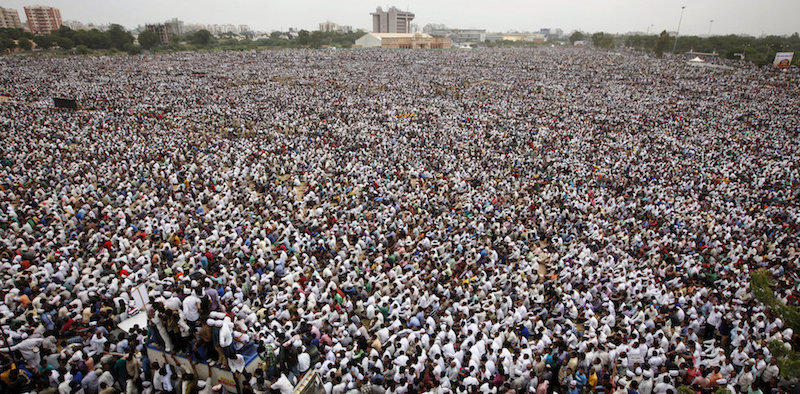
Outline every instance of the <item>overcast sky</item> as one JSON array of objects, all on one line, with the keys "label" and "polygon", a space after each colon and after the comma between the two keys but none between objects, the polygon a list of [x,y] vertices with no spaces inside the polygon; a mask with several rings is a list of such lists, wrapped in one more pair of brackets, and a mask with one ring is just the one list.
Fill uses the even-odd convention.
[{"label": "overcast sky", "polygon": [[560,28],[567,32],[578,30],[589,32],[602,31],[616,33],[647,30],[652,24],[651,31],[676,30],[682,5],[686,6],[680,34],[699,35],[708,34],[710,20],[714,21],[711,27],[712,34],[744,33],[757,36],[763,34],[790,34],[800,30],[800,0],[515,0],[400,0],[394,3],[379,3],[367,0],[113,0],[0,0],[0,6],[18,8],[21,19],[25,20],[23,6],[33,4],[50,5],[60,8],[63,19],[100,24],[114,22],[130,28],[175,17],[188,23],[247,24],[256,31],[286,30],[290,27],[312,30],[317,29],[318,23],[328,20],[358,28],[371,29],[370,13],[378,6],[393,6],[416,13],[415,22],[420,28],[429,23],[440,23],[451,27],[472,28],[484,28],[490,31],[536,31],[542,27]]}]

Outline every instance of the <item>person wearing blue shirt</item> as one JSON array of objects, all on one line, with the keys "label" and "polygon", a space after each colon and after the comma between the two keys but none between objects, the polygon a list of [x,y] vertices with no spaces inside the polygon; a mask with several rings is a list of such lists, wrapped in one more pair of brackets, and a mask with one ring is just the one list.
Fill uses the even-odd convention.
[{"label": "person wearing blue shirt", "polygon": [[577,386],[577,384],[574,380],[570,382],[568,390],[568,394],[580,394],[580,391]]},{"label": "person wearing blue shirt", "polygon": [[639,386],[637,381],[632,381],[628,389],[627,390],[627,394],[639,394],[638,390],[638,386]]},{"label": "person wearing blue shirt", "polygon": [[579,391],[583,391],[583,389],[586,385],[588,380],[585,371],[584,367],[579,367],[578,369],[573,376]]}]

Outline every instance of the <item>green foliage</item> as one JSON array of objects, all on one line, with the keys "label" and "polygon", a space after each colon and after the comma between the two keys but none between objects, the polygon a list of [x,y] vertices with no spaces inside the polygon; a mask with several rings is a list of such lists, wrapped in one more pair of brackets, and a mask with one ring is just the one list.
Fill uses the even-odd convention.
[{"label": "green foliage", "polygon": [[32,34],[21,29],[15,28],[0,28],[0,37],[4,37],[9,38],[13,40],[17,40],[22,37],[32,38],[33,36]]},{"label": "green foliage", "polygon": [[[783,320],[784,324],[791,328],[796,332],[800,329],[800,310],[796,307],[786,304],[775,296],[772,288],[775,284],[771,276],[767,270],[762,269],[751,272],[750,277],[750,284],[751,290],[755,298],[762,303],[773,313],[777,315]],[[784,344],[778,341],[773,341],[768,344],[771,354],[777,358],[779,367],[781,371],[781,375],[789,379],[796,378],[800,378],[800,353],[795,350],[787,349]]]},{"label": "green foliage", "polygon": [[[30,41],[14,44],[14,41],[23,38],[34,40],[38,46],[44,49],[56,46],[67,50],[74,49],[74,53],[85,54],[95,51],[112,54],[116,51],[122,51],[132,54],[139,54],[142,48],[151,49],[159,47],[159,39],[156,33],[149,31],[143,31],[138,35],[139,46],[133,44],[135,38],[120,25],[112,25],[108,31],[102,32],[96,29],[76,31],[64,26],[48,35],[35,36],[20,29],[10,29],[0,28],[0,51],[15,48],[30,49]],[[189,45],[181,44],[181,37],[172,37],[171,42],[159,49],[167,51],[179,51],[203,48],[220,48],[230,50],[248,50],[261,48],[279,47],[283,48],[332,46],[347,48],[352,47],[356,39],[363,35],[364,32],[344,33],[313,31],[315,32],[301,31],[297,38],[282,38],[286,33],[274,32],[266,39],[252,40],[248,35],[243,39],[238,35],[231,33],[223,34],[224,39],[218,40],[206,29],[183,36]]]},{"label": "green foliage", "polygon": [[56,42],[59,47],[63,49],[72,49],[74,46],[74,41],[67,37],[56,37]]},{"label": "green foliage", "polygon": [[58,37],[63,37],[71,39],[73,39],[75,34],[75,31],[68,27],[69,26],[62,25],[58,30],[51,33]]},{"label": "green foliage", "polygon": [[715,394],[732,394],[730,390],[728,388],[724,387],[719,387],[715,392]]},{"label": "green foliage", "polygon": [[113,24],[106,33],[107,36],[112,48],[120,50],[125,50],[126,47],[132,44],[134,40],[133,36],[129,33],[121,26],[117,24]]},{"label": "green foliage", "polygon": [[4,50],[6,50],[15,48],[16,46],[15,41],[11,39],[6,37],[0,37],[0,50],[6,51]]},{"label": "green foliage", "polygon": [[310,35],[308,31],[306,30],[300,30],[298,34],[297,41],[298,44],[302,46],[308,45],[310,41]]},{"label": "green foliage", "polygon": [[203,29],[194,33],[187,35],[188,41],[194,45],[206,47],[214,43],[215,41],[214,36],[207,30]]},{"label": "green foliage", "polygon": [[315,31],[310,34],[309,42],[310,40],[309,45],[312,47],[320,47],[323,43],[323,33],[320,31]]},{"label": "green foliage", "polygon": [[20,37],[17,43],[18,47],[24,50],[28,50],[32,49],[32,42],[26,37]]},{"label": "green foliage", "polygon": [[135,45],[131,43],[126,43],[124,49],[124,51],[130,55],[137,55],[141,53],[142,47]]},{"label": "green foliage", "polygon": [[669,44],[671,39],[668,33],[664,29],[660,34],[655,44],[654,50],[657,57],[661,58],[664,52],[669,48]]},{"label": "green foliage", "polygon": [[594,33],[591,37],[593,45],[598,48],[608,49],[612,49],[614,46],[614,39],[613,35],[608,34],[601,32],[597,32],[599,33]]},{"label": "green foliage", "polygon": [[37,46],[38,47],[42,49],[47,49],[53,46],[54,38],[48,35],[49,36],[39,35],[38,35],[33,38],[33,41]]},{"label": "green foliage", "polygon": [[795,351],[786,348],[785,344],[779,341],[768,341],[768,347],[773,357],[777,357],[777,363],[783,377],[790,379],[796,378],[800,378],[800,352]]},{"label": "green foliage", "polygon": [[575,31],[569,36],[569,40],[571,44],[573,44],[577,41],[585,40],[584,39],[585,37],[583,33],[579,31]]},{"label": "green foliage", "polygon": [[654,50],[656,42],[659,37],[658,35],[630,35],[626,37],[624,42],[625,46],[646,51],[650,51]]},{"label": "green foliage", "polygon": [[146,49],[151,49],[155,47],[159,44],[159,39],[158,35],[154,32],[150,30],[145,30],[138,34],[138,41],[141,46]]},{"label": "green foliage", "polygon": [[[761,66],[771,64],[776,52],[783,51],[794,52],[800,54],[800,36],[797,32],[788,37],[776,36],[768,36],[759,38],[733,35],[705,37],[691,36],[680,36],[677,40],[676,52],[683,53],[691,51],[709,53],[716,53],[725,58],[732,59],[739,59],[738,54],[743,54],[746,60]],[[673,39],[663,31],[660,36],[652,35],[627,35],[624,42],[627,47],[639,50],[655,52],[660,57],[673,46]],[[795,56],[794,64],[800,64],[800,56]]]},{"label": "green foliage", "polygon": [[74,37],[73,39],[76,45],[84,45],[91,49],[110,49],[112,46],[111,38],[107,34],[96,29],[93,29],[88,31],[75,31]]},{"label": "green foliage", "polygon": [[771,64],[777,51],[800,52],[800,36],[796,33],[788,37],[768,36],[759,38],[744,36],[731,35],[707,37],[687,36],[680,36],[677,41],[677,52],[686,52],[690,51],[703,52],[717,52],[720,56],[731,59],[738,59],[737,54],[743,54],[745,59],[759,65]]},{"label": "green foliage", "polygon": [[691,387],[684,385],[682,385],[677,388],[677,394],[695,394],[695,392]]}]

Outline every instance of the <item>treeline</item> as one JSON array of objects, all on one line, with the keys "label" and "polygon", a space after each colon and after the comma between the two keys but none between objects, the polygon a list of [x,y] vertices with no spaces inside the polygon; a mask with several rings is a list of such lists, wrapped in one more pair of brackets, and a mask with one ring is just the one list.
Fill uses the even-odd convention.
[{"label": "treeline", "polygon": [[267,38],[253,39],[251,35],[242,39],[235,34],[229,33],[216,37],[207,30],[201,30],[180,36],[170,36],[169,44],[161,45],[158,37],[154,32],[145,30],[140,33],[137,40],[139,44],[135,44],[134,36],[119,25],[114,24],[107,31],[91,30],[73,30],[65,26],[46,35],[35,35],[21,29],[0,28],[0,51],[6,52],[15,49],[30,50],[35,47],[45,49],[57,48],[71,52],[84,54],[94,51],[122,51],[132,54],[139,54],[142,49],[168,51],[215,49],[242,50],[262,48],[318,48],[327,46],[349,48],[353,46],[356,39],[363,35],[363,32],[343,33],[300,30],[296,35],[285,32],[274,32]]},{"label": "treeline", "polygon": [[[754,37],[731,35],[706,37],[690,36],[678,36],[676,52],[685,53],[690,51],[707,53],[716,52],[722,57],[730,59],[740,58],[743,54],[745,59],[759,65],[771,64],[777,52],[797,52],[792,64],[798,65],[800,58],[800,36],[797,32],[788,37],[776,36]],[[645,48],[654,48],[659,36],[626,36],[625,45],[636,49]],[[671,51],[674,44],[674,37],[670,37],[669,50]]]},{"label": "treeline", "polygon": [[74,50],[79,53],[88,53],[92,50],[108,50],[123,51],[133,54],[139,53],[141,48],[134,44],[134,37],[121,26],[114,24],[105,31],[100,31],[96,29],[88,30],[73,30],[67,26],[63,26],[47,35],[35,35],[22,29],[6,28],[0,28],[0,50],[6,51],[18,48],[25,50],[30,50],[35,46],[42,49],[59,48],[66,50]]},{"label": "treeline", "polygon": [[232,33],[224,33],[217,37],[205,29],[180,36],[170,36],[169,44],[161,45],[155,33],[144,31],[138,35],[138,40],[142,47],[146,49],[172,51],[209,49],[245,50],[263,48],[311,48],[332,47],[349,48],[353,46],[356,39],[362,36],[364,32],[343,33],[300,30],[296,35],[291,35],[287,32],[272,32],[268,38],[254,39],[248,35],[243,39]]},{"label": "treeline", "polygon": [[773,36],[756,37],[733,35],[703,37],[693,36],[679,36],[675,46],[675,38],[670,36],[664,31],[659,34],[641,35],[614,35],[606,33],[594,33],[590,37],[580,32],[575,32],[570,38],[570,42],[581,40],[590,40],[595,47],[611,49],[620,47],[654,53],[659,56],[664,53],[672,51],[674,46],[676,53],[685,53],[691,51],[709,53],[716,52],[721,57],[729,59],[744,59],[759,65],[771,64],[776,52],[796,52],[793,62],[794,65],[800,65],[800,34],[795,33],[790,36]]}]

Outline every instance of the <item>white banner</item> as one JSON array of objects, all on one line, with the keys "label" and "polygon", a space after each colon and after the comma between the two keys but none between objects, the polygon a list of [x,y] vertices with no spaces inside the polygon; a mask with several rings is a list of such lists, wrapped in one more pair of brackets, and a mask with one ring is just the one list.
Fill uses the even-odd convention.
[{"label": "white banner", "polygon": [[128,314],[133,315],[142,310],[147,311],[149,307],[149,302],[150,302],[147,289],[146,284],[142,284],[130,290],[131,302],[129,306]]}]

